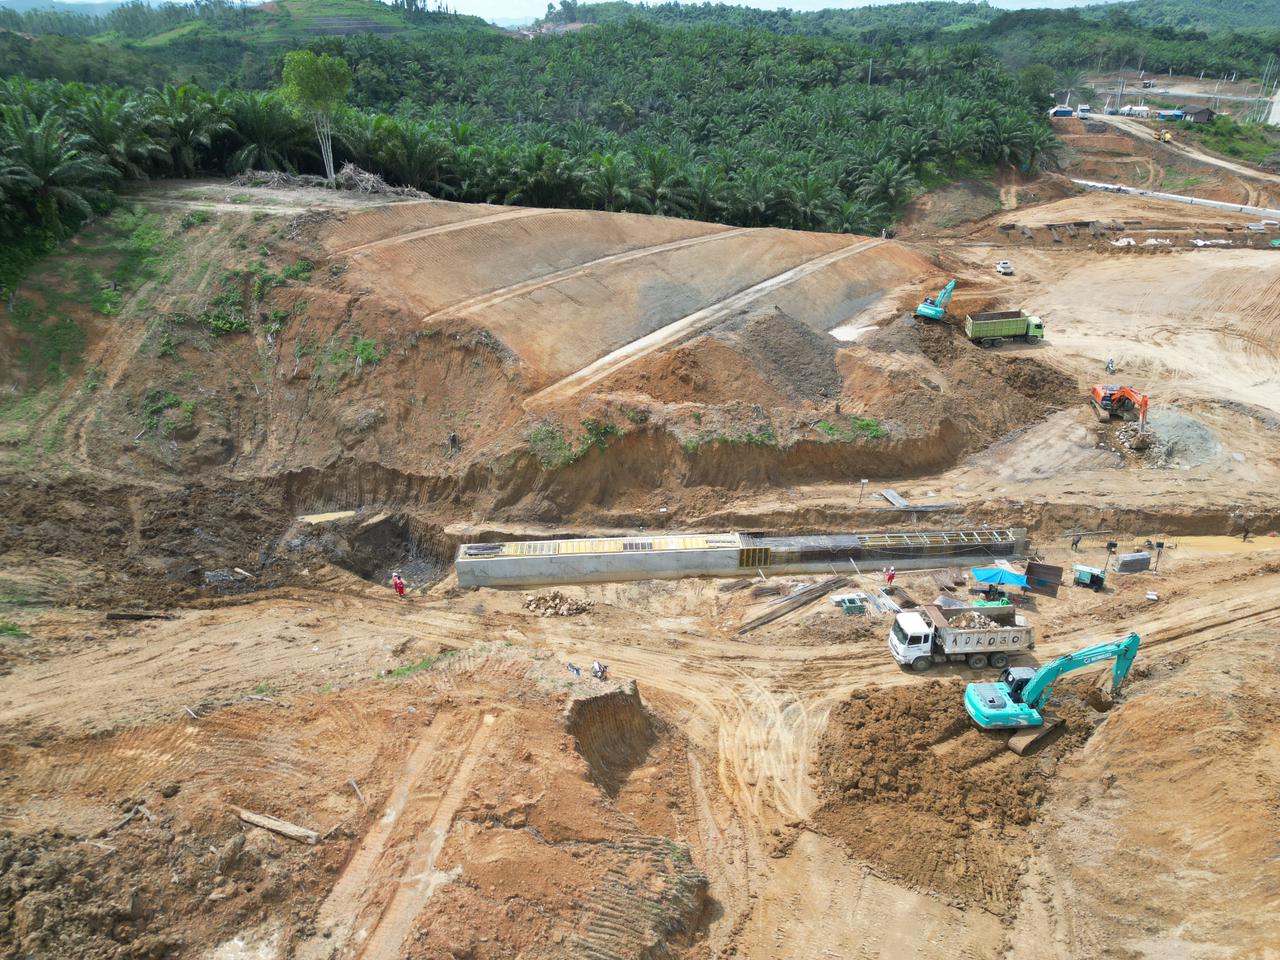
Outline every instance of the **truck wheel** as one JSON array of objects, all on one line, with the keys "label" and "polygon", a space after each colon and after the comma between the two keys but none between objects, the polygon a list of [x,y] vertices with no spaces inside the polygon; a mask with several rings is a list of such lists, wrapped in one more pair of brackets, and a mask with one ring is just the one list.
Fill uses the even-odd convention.
[{"label": "truck wheel", "polygon": [[1028,334],[1025,338],[1026,343],[1030,344],[1034,344],[1040,342],[1040,336]]},{"label": "truck wheel", "polygon": [[913,661],[911,665],[913,671],[918,672],[924,672],[930,669],[931,665],[931,660],[927,657],[920,657]]},{"label": "truck wheel", "polygon": [[980,343],[981,347],[985,348],[989,348],[995,345],[996,341],[991,338],[983,338]]},{"label": "truck wheel", "polygon": [[979,653],[974,653],[967,656],[967,665],[972,669],[981,669],[987,666],[987,657]]},{"label": "truck wheel", "polygon": [[1008,656],[1002,653],[997,653],[990,656],[990,664],[993,668],[1002,669],[1008,666],[1009,660]]}]

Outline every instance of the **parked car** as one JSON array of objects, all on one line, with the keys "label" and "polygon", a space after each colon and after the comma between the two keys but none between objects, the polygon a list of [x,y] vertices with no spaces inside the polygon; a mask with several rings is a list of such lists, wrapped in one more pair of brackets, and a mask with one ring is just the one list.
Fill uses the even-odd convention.
[{"label": "parked car", "polygon": [[1010,261],[1006,260],[1001,260],[997,262],[995,269],[998,274],[1005,275],[1014,275],[1014,269]]}]

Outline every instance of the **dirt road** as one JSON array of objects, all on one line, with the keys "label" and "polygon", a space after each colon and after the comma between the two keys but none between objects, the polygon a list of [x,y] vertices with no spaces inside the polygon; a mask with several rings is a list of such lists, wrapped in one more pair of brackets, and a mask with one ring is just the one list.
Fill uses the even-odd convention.
[{"label": "dirt road", "polygon": [[[1179,140],[1175,139],[1169,143],[1161,144],[1162,148],[1171,150],[1189,157],[1197,161],[1221,168],[1243,177],[1273,185],[1280,185],[1280,175],[1270,173],[1208,153]],[[1121,116],[1096,115],[1090,118],[1107,123],[1138,139],[1149,140],[1152,135],[1152,125]]]}]

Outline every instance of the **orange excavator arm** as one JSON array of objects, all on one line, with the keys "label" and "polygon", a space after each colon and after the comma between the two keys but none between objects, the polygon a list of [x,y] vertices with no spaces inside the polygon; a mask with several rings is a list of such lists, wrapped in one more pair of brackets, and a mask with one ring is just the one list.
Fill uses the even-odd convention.
[{"label": "orange excavator arm", "polygon": [[1099,416],[1104,416],[1108,413],[1113,416],[1118,415],[1129,405],[1137,410],[1141,430],[1145,430],[1149,400],[1148,395],[1139,393],[1131,387],[1125,386],[1113,388],[1098,384],[1091,388],[1091,398],[1096,408],[1100,411]]},{"label": "orange excavator arm", "polygon": [[1127,400],[1138,410],[1140,429],[1145,429],[1149,402],[1149,397],[1145,394],[1138,394],[1133,388],[1125,386],[1119,389],[1112,395],[1112,410],[1116,409],[1118,401]]}]

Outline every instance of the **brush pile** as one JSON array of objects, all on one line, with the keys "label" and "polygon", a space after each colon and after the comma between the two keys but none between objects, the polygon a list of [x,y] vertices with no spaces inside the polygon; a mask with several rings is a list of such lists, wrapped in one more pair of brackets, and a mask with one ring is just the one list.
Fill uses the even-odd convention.
[{"label": "brush pile", "polygon": [[373,195],[386,195],[430,199],[430,194],[411,188],[390,185],[379,176],[364,170],[351,163],[346,163],[336,173],[332,183],[320,176],[294,174],[281,171],[248,171],[232,181],[232,186],[241,187],[291,188],[298,187],[329,187]]}]

